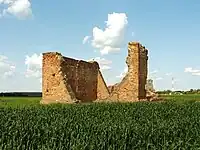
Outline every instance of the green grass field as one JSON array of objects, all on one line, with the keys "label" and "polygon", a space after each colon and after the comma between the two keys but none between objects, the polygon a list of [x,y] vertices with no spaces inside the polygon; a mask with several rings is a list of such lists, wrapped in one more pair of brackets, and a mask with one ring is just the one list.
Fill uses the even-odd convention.
[{"label": "green grass field", "polygon": [[[11,107],[21,107],[26,106],[41,105],[39,104],[41,99],[40,97],[39,97],[0,97],[0,107],[10,106]],[[189,94],[185,95],[162,95],[161,97],[167,102],[182,103],[193,102],[200,101],[200,94]]]},{"label": "green grass field", "polygon": [[83,149],[87,150],[90,149],[107,149],[121,149],[125,150],[136,149],[164,149],[168,150],[175,149],[200,149],[200,102],[200,95],[174,95],[170,96],[164,96],[165,100],[164,102],[142,102],[132,103],[90,104],[81,104],[63,105],[61,104],[44,106],[39,104],[40,98],[0,97],[0,134],[0,149],[21,149],[19,150],[28,149],[32,150],[41,149],[74,149],[78,150]]}]

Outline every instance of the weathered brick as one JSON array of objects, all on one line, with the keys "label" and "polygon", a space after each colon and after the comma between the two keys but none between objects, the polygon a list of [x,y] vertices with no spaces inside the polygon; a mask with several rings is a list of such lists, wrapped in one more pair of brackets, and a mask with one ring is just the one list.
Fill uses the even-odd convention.
[{"label": "weathered brick", "polygon": [[128,71],[126,75],[122,80],[120,83],[116,84],[112,87],[113,86],[109,87],[111,93],[108,99],[115,101],[126,101],[130,102],[134,101],[138,101],[141,99],[145,99],[146,97],[146,92],[145,88],[147,76],[147,65],[148,55],[147,57],[148,51],[140,43],[136,42],[129,42],[128,45],[128,55],[126,59],[126,63],[128,67]]},{"label": "weathered brick", "polygon": [[126,61],[128,67],[128,71],[126,75],[121,82],[116,84],[112,86],[107,87],[100,70],[98,63],[94,61],[88,62],[81,60],[77,60],[70,58],[64,57],[59,53],[51,52],[43,54],[43,59],[42,76],[43,80],[42,87],[42,99],[41,103],[67,103],[83,102],[104,101],[110,100],[108,101],[132,102],[141,100],[146,99],[146,92],[145,88],[147,76],[147,69],[148,51],[140,43],[136,42],[128,42],[128,55]]},{"label": "weathered brick", "polygon": [[91,102],[97,99],[102,99],[108,97],[109,93],[107,87],[99,69],[99,66],[97,62],[88,62],[81,60],[77,60],[70,58],[64,57],[59,53],[50,52],[48,53],[44,53],[43,56],[42,79],[43,77],[42,90],[42,99],[41,103],[58,103],[56,102],[63,103],[74,103],[78,101],[83,102]]}]

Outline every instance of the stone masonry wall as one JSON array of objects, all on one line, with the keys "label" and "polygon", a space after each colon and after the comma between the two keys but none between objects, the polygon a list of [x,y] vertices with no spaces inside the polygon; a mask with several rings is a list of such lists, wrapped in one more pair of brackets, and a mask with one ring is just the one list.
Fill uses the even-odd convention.
[{"label": "stone masonry wall", "polygon": [[128,45],[128,55],[126,61],[127,67],[128,65],[128,71],[126,75],[122,80],[121,82],[111,87],[108,88],[112,91],[111,92],[109,99],[116,101],[138,101],[141,99],[145,99],[146,97],[146,92],[145,87],[147,76],[147,60],[148,58],[147,53],[148,55],[147,51],[140,43],[136,42],[129,42]]},{"label": "stone masonry wall", "polygon": [[90,102],[99,99],[104,98],[108,96],[107,87],[100,73],[99,66],[97,62],[88,62],[65,57],[58,53],[49,52],[43,54],[43,66],[42,70],[43,82],[42,90],[43,96],[41,103],[53,103],[57,102],[64,103],[74,103],[78,101],[85,102]]}]

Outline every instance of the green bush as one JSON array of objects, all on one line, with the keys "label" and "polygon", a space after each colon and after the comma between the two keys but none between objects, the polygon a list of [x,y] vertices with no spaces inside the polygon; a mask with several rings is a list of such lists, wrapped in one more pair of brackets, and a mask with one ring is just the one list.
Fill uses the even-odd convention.
[{"label": "green bush", "polygon": [[40,106],[18,107],[20,108],[4,107],[0,108],[0,134],[0,149],[19,149],[21,150],[26,149],[30,150],[43,149],[74,149],[78,150],[85,149],[103,150],[112,149],[121,149],[125,150],[136,149],[167,149],[165,150],[182,148],[189,149],[196,149],[200,147],[200,114],[200,104],[196,103],[176,104],[172,102],[164,103],[155,103],[141,102],[143,103],[123,104],[104,104],[60,105]]}]

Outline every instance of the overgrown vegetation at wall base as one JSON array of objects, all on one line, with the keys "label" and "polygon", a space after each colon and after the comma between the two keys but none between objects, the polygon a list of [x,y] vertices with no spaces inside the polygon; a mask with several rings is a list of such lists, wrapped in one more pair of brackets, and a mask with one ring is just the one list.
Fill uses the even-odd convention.
[{"label": "overgrown vegetation at wall base", "polygon": [[184,104],[169,102],[164,102],[160,103],[156,102],[152,103],[144,102],[128,104],[98,104],[64,105],[37,106],[15,107],[0,107],[0,134],[0,149],[21,149],[19,150],[27,149],[31,150],[42,149],[96,149],[100,150],[109,149],[161,149],[167,149],[165,150],[182,148],[189,149],[196,149],[200,147],[200,114],[200,103],[192,101]]}]

